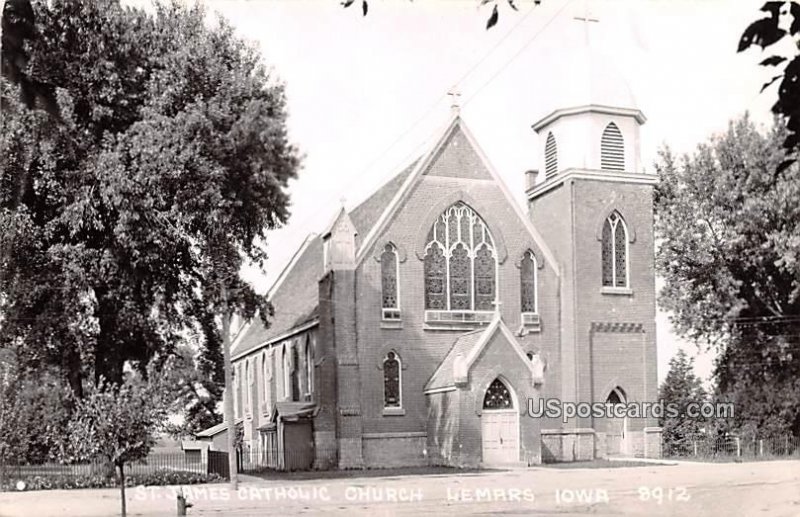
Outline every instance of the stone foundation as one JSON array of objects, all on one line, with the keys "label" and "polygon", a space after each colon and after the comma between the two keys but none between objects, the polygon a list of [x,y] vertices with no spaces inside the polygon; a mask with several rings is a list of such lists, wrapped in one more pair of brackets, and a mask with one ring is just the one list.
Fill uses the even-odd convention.
[{"label": "stone foundation", "polygon": [[662,427],[646,427],[644,430],[644,458],[662,458]]},{"label": "stone foundation", "polygon": [[397,432],[395,433],[367,433],[363,435],[363,454],[365,466],[369,468],[383,468],[396,467],[423,466],[428,464],[428,460],[426,448],[427,432]]},{"label": "stone foundation", "polygon": [[339,438],[339,469],[360,469],[365,467],[362,454],[362,442],[361,438]]},{"label": "stone foundation", "polygon": [[313,468],[316,470],[327,470],[335,468],[338,464],[337,460],[336,441],[335,433],[331,431],[314,431],[315,453],[315,459]]},{"label": "stone foundation", "polygon": [[578,428],[574,429],[541,430],[542,450],[542,461],[546,463],[560,462],[589,461],[595,458],[595,433],[593,429],[585,428]]}]

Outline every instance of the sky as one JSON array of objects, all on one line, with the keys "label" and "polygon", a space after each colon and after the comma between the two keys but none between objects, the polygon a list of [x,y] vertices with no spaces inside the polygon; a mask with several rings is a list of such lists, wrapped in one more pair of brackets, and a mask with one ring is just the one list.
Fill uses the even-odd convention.
[{"label": "sky", "polygon": [[[308,234],[321,231],[342,205],[350,210],[420,154],[449,119],[451,101],[448,91],[459,91],[462,117],[520,204],[524,207],[524,170],[540,167],[540,143],[530,124],[554,109],[562,90],[558,80],[571,51],[584,42],[587,29],[592,50],[604,54],[626,83],[648,120],[641,130],[641,153],[644,172],[653,172],[659,149],[666,144],[677,153],[691,152],[697,144],[726,129],[728,121],[748,111],[757,122],[768,124],[775,90],[758,91],[770,74],[756,65],[762,58],[758,50],[736,53],[739,37],[748,24],[759,17],[760,2],[704,0],[619,1],[545,0],[537,7],[532,0],[517,0],[518,13],[501,1],[499,23],[489,31],[485,27],[491,6],[479,7],[479,0],[369,0],[369,14],[362,17],[360,1],[345,10],[336,0],[246,1],[204,1],[206,7],[230,20],[238,34],[259,47],[274,76],[286,84],[290,137],[304,155],[302,171],[290,184],[292,216],[285,227],[271,232],[265,245],[270,257],[263,270],[250,268],[242,274],[264,293]],[[669,360],[680,347],[695,359],[696,373],[707,380],[711,372],[713,356],[674,336],[666,313],[659,311],[657,325],[659,382],[666,376]],[[587,13],[598,22],[577,21]]]}]

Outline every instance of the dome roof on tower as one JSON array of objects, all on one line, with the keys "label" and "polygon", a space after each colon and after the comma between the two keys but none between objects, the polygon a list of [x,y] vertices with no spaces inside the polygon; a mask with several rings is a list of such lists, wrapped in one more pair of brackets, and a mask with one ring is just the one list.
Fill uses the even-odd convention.
[{"label": "dome roof on tower", "polygon": [[[574,19],[565,20],[558,30],[558,37],[553,39],[545,52],[539,71],[536,89],[539,107],[533,115],[538,115],[540,121],[533,125],[536,130],[563,115],[592,111],[608,112],[634,116],[640,124],[646,121],[624,76],[616,64],[615,54],[619,49],[597,23],[575,23]],[[584,14],[575,18],[579,20],[592,17]]]},{"label": "dome roof on tower", "polygon": [[616,113],[622,113],[635,117],[641,125],[646,119],[639,109],[635,98],[623,75],[613,63],[613,59],[597,51],[585,46],[568,49],[556,56],[551,56],[551,65],[546,71],[547,84],[541,97],[542,101],[539,121],[532,126],[537,130],[563,115],[588,111]]},{"label": "dome roof on tower", "polygon": [[596,51],[584,47],[564,57],[557,65],[551,76],[556,86],[551,105],[553,109],[563,109],[591,105],[619,108],[638,109],[635,98],[624,77],[614,65],[612,59]]}]

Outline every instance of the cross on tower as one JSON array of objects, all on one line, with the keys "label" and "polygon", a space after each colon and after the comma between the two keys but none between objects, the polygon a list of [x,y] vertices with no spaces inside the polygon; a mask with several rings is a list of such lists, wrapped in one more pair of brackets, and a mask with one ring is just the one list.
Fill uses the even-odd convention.
[{"label": "cross on tower", "polygon": [[574,16],[573,19],[584,22],[584,30],[585,40],[587,47],[589,44],[589,23],[599,23],[599,19],[592,16],[589,9],[587,0],[584,0],[584,9],[583,16]]},{"label": "cross on tower", "polygon": [[502,301],[496,300],[497,301],[493,301],[492,304],[494,307],[494,311],[496,315],[499,315],[501,310],[501,307],[503,303]]},{"label": "cross on tower", "polygon": [[451,97],[451,109],[454,113],[458,114],[460,111],[459,99],[461,95],[460,91],[459,91],[457,86],[453,86],[446,94]]}]

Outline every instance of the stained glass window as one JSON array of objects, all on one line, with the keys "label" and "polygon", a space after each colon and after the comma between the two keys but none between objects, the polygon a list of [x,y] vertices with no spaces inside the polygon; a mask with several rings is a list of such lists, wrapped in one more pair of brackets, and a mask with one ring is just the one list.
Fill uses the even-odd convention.
[{"label": "stained glass window", "polygon": [[467,251],[464,245],[459,243],[452,252],[449,263],[450,306],[451,310],[467,310],[471,309],[471,261]]},{"label": "stained glass window", "polygon": [[513,408],[513,403],[509,389],[505,385],[500,379],[495,379],[491,384],[487,390],[484,398],[483,409],[509,409]]},{"label": "stained glass window", "polygon": [[521,312],[528,313],[533,313],[537,312],[536,294],[536,262],[535,257],[531,251],[527,251],[524,256],[521,262],[520,268]]},{"label": "stained glass window", "polygon": [[382,308],[398,308],[397,254],[393,245],[387,243],[381,256],[381,274],[382,296]]},{"label": "stained glass window", "polygon": [[493,239],[484,221],[466,204],[459,202],[447,209],[433,224],[428,234],[428,242],[424,261],[425,279],[425,308],[429,310],[468,310],[491,311],[496,297],[496,253]]},{"label": "stained glass window", "polygon": [[478,249],[475,258],[475,310],[494,310],[493,303],[495,299],[495,260],[487,246],[483,246]]},{"label": "stained glass window", "polygon": [[425,305],[426,309],[442,310],[447,308],[447,303],[445,287],[446,279],[446,260],[441,247],[435,243],[428,250],[424,262],[425,288]]},{"label": "stained glass window", "polygon": [[383,362],[384,382],[384,407],[401,407],[400,381],[400,362],[395,352],[389,352]]},{"label": "stained glass window", "polygon": [[306,337],[305,354],[306,365],[306,369],[307,393],[313,393],[314,389],[314,368],[313,345],[308,337]]},{"label": "stained glass window", "polygon": [[605,221],[602,233],[602,285],[610,287],[628,287],[628,282],[627,270],[628,242],[627,229],[624,221],[619,213],[615,211]]},{"label": "stained glass window", "polygon": [[300,401],[300,379],[298,350],[298,346],[292,346],[291,353],[291,401]]}]

